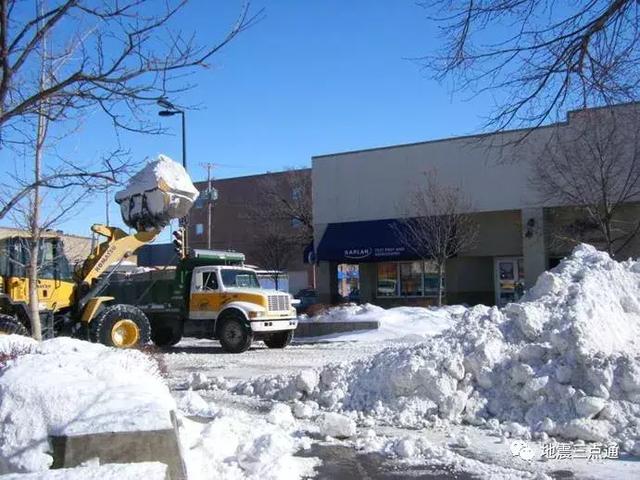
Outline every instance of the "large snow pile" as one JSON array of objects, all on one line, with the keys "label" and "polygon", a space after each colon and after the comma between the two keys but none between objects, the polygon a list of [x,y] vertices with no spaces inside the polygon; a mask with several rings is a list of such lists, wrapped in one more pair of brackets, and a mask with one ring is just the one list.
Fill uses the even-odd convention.
[{"label": "large snow pile", "polygon": [[142,463],[120,464],[90,465],[72,468],[56,469],[32,473],[16,474],[12,474],[1,476],[2,480],[137,480],[141,479],[150,480],[163,480],[167,478],[167,466],[158,462],[140,462]]},{"label": "large snow pile", "polygon": [[394,339],[420,339],[438,334],[452,326],[455,322],[466,310],[463,306],[449,306],[441,308],[406,307],[398,307],[386,309],[370,304],[359,305],[350,304],[332,308],[316,316],[308,318],[304,317],[300,321],[309,323],[360,322],[378,322],[378,329],[333,334],[315,338],[315,340],[326,341],[355,341],[376,342]]},{"label": "large snow pile", "polygon": [[163,227],[172,219],[181,218],[187,214],[199,194],[185,169],[166,155],[159,155],[158,159],[149,163],[129,180],[126,188],[116,193],[115,200],[120,206],[123,220],[128,226],[141,230],[153,227]]},{"label": "large snow pile", "polygon": [[181,411],[186,405],[188,411],[196,407],[198,414],[206,409],[207,416],[214,418],[208,423],[196,422],[184,417],[180,418],[180,426],[181,442],[184,447],[188,477],[193,480],[204,480],[213,478],[221,480],[242,479],[269,480],[289,479],[294,480],[311,476],[318,460],[314,458],[305,458],[293,456],[296,452],[310,447],[311,441],[302,434],[289,406],[277,402],[269,412],[258,417],[236,409],[219,408],[203,399],[196,392],[188,391],[180,402]]},{"label": "large snow pile", "polygon": [[485,425],[506,435],[540,438],[551,436],[599,442],[616,441],[623,450],[640,453],[640,262],[628,261],[619,263],[588,245],[581,245],[553,271],[543,273],[523,299],[502,309],[479,306],[469,309],[455,326],[438,336],[411,347],[391,347],[368,359],[349,364],[330,365],[306,379],[261,378],[248,385],[238,385],[237,390],[282,399],[317,402],[325,409],[336,411],[353,411],[361,420],[367,417],[394,424],[418,426],[447,421]]},{"label": "large snow pile", "polygon": [[49,435],[67,435],[104,432],[150,430],[172,428],[170,412],[177,407],[167,387],[158,373],[156,364],[141,352],[117,350],[100,345],[68,338],[59,338],[45,341],[39,344],[23,337],[11,335],[0,337],[0,352],[13,357],[0,366],[0,473],[37,471],[48,469],[52,463],[48,441]]}]

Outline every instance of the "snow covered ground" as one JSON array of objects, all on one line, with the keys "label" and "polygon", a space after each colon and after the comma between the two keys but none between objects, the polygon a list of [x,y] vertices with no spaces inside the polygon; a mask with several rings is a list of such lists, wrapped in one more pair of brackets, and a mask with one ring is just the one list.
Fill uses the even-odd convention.
[{"label": "snow covered ground", "polygon": [[[380,321],[380,330],[345,334],[311,343],[308,338],[283,350],[269,350],[258,341],[250,351],[239,355],[223,354],[216,341],[187,339],[160,356],[174,400],[190,479],[296,479],[314,475],[320,478],[465,478],[516,479],[525,478],[640,479],[640,324],[640,262],[617,262],[587,246],[580,246],[552,272],[545,273],[519,303],[500,309],[487,307],[434,309],[408,308],[384,310],[371,306],[341,308],[327,313],[328,318],[371,318]],[[22,348],[32,348],[27,340]]]},{"label": "snow covered ground", "polygon": [[[518,478],[571,475],[576,478],[640,478],[640,414],[640,352],[637,334],[640,327],[640,262],[617,262],[588,246],[581,246],[552,272],[544,273],[520,303],[501,309],[480,306],[463,311],[442,313],[406,308],[398,312],[380,311],[382,331],[335,336],[341,342],[295,345],[281,353],[257,348],[246,357],[234,357],[227,371],[218,360],[202,359],[202,363],[213,362],[218,367],[210,371],[202,364],[198,370],[209,376],[182,377],[182,386],[197,389],[200,396],[216,404],[258,412],[283,402],[291,407],[302,434],[369,454],[381,455],[409,469],[419,465],[446,468],[487,478]],[[376,306],[329,312],[329,317],[346,319],[350,315],[376,315]],[[167,358],[171,371],[185,373],[186,362],[170,354]],[[401,314],[408,318],[408,328],[414,335],[398,335]],[[434,326],[433,313],[450,325]],[[417,318],[427,319],[422,332]]]},{"label": "snow covered ground", "polygon": [[400,307],[386,309],[370,304],[358,305],[350,304],[331,309],[319,315],[310,318],[303,316],[300,321],[312,323],[317,322],[323,323],[342,322],[379,322],[378,329],[333,334],[314,338],[313,341],[343,341],[376,342],[393,340],[416,341],[438,334],[452,326],[455,322],[466,310],[463,306],[448,306],[440,308]]}]

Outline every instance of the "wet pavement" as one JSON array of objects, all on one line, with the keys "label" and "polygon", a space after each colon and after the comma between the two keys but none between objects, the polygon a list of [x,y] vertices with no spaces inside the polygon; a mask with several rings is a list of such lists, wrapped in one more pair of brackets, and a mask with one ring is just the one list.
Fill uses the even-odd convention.
[{"label": "wet pavement", "polygon": [[317,469],[316,479],[321,480],[385,480],[416,479],[443,480],[447,479],[466,480],[474,480],[480,477],[464,472],[457,472],[450,469],[426,465],[419,466],[398,464],[397,462],[391,462],[381,454],[373,453],[364,454],[346,446],[314,444],[310,449],[298,455],[305,457],[319,457],[323,462]]}]

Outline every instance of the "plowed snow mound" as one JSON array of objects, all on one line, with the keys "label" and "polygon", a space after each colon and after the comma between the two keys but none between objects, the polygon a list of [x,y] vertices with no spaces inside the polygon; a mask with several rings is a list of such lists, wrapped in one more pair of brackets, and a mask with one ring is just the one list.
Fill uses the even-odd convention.
[{"label": "plowed snow mound", "polygon": [[34,472],[48,469],[53,462],[48,436],[163,429],[172,428],[170,411],[176,409],[175,403],[154,362],[142,352],[131,350],[119,350],[79,340],[62,337],[37,343],[22,336],[0,336],[0,351],[10,358],[0,366],[0,474],[16,472]]},{"label": "plowed snow mound", "polygon": [[469,309],[455,326],[438,336],[412,347],[390,348],[367,360],[349,364],[328,366],[319,372],[318,381],[311,384],[298,378],[284,382],[266,378],[254,382],[252,390],[259,394],[299,400],[313,399],[326,409],[354,411],[397,425],[418,426],[443,420],[481,424],[496,418],[511,435],[542,437],[549,435],[588,441],[618,441],[624,450],[640,452],[640,356],[640,262],[627,261],[619,263],[588,245],[581,245],[555,269],[540,276],[536,284],[519,303],[511,304],[502,309],[479,306]]}]

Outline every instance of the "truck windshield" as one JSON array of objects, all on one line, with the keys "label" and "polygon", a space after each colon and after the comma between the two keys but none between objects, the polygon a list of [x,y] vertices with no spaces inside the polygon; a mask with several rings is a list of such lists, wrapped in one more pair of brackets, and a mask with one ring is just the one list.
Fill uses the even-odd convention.
[{"label": "truck windshield", "polygon": [[221,271],[222,281],[225,287],[260,288],[255,272],[244,270],[224,269]]}]

